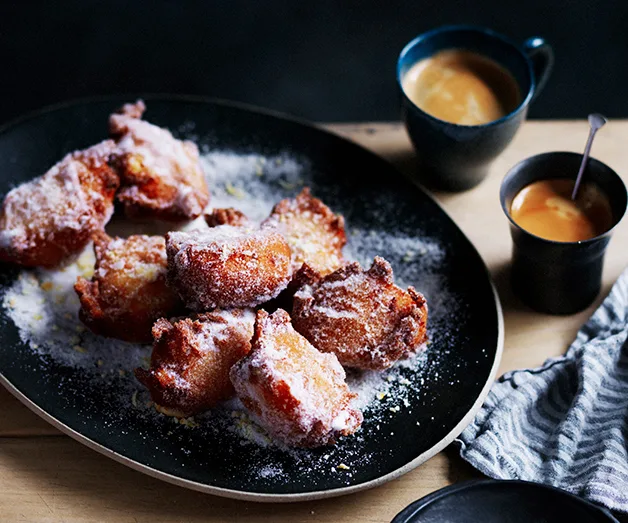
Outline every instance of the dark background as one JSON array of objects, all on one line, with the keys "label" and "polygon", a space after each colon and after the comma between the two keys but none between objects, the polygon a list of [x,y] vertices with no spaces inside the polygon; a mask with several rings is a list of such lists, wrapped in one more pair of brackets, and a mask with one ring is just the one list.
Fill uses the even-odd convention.
[{"label": "dark background", "polygon": [[0,0],[0,122],[51,103],[98,94],[151,92],[196,94],[238,100],[321,121],[398,120],[395,68],[396,58],[404,44],[420,33],[435,26],[452,23],[468,23],[489,26],[520,42],[532,35],[542,35],[555,47],[556,68],[545,90],[530,111],[531,118],[581,118],[594,110],[611,117],[628,117],[628,96],[624,93],[628,75],[628,1],[544,0],[481,0],[409,1],[387,0],[289,1],[275,0],[183,1],[82,0],[37,2]]}]

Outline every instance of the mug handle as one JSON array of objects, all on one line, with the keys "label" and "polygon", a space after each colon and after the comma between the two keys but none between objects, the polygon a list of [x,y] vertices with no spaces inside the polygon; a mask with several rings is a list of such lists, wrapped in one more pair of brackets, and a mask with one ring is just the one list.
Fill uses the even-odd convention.
[{"label": "mug handle", "polygon": [[524,42],[524,51],[531,62],[536,81],[536,87],[532,99],[535,99],[543,89],[549,77],[553,67],[554,61],[554,55],[552,47],[542,37],[531,37]]}]

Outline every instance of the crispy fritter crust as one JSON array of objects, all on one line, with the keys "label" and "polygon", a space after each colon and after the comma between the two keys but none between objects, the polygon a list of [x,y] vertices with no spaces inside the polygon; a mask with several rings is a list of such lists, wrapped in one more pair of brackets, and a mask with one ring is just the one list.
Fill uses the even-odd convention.
[{"label": "crispy fritter crust", "polygon": [[168,282],[179,294],[188,308],[199,312],[219,308],[254,307],[275,297],[287,286],[291,276],[290,248],[281,234],[271,229],[255,229],[222,225],[210,229],[187,232],[171,232],[166,235],[166,242],[168,261]]},{"label": "crispy fritter crust", "polygon": [[250,223],[245,214],[238,210],[233,208],[220,208],[216,209],[213,209],[212,212],[204,215],[204,219],[209,227],[216,227],[221,225],[242,226],[248,226]]},{"label": "crispy fritter crust", "polygon": [[94,249],[96,257],[95,272],[90,282],[80,276],[74,286],[82,305],[78,315],[85,325],[98,334],[133,342],[148,343],[152,341],[151,331],[153,324],[158,318],[175,314],[182,306],[177,294],[166,286],[166,272],[167,264],[164,238],[160,236],[135,235],[127,239],[111,238],[101,231],[94,239]]},{"label": "crispy fritter crust", "polygon": [[26,266],[55,267],[67,261],[84,249],[94,232],[102,229],[112,216],[114,194],[119,185],[119,179],[109,164],[115,145],[113,141],[108,140],[84,150],[69,154],[42,176],[10,191],[5,197],[0,214],[0,260]]},{"label": "crispy fritter crust", "polygon": [[276,204],[270,215],[263,223],[262,227],[275,227],[285,236],[293,252],[293,267],[296,272],[305,262],[324,275],[336,270],[344,264],[342,248],[347,243],[343,216],[335,214],[319,199],[312,196],[309,188],[305,187],[295,199],[285,199]]},{"label": "crispy fritter crust", "polygon": [[287,312],[280,309],[271,315],[262,310],[257,312],[251,353],[233,366],[230,375],[238,396],[262,427],[278,440],[290,446],[313,447],[334,444],[338,437],[354,433],[362,423],[362,412],[351,407],[350,402],[355,396],[348,388],[345,382],[345,373],[334,354],[323,354],[310,345],[307,340],[293,329]]},{"label": "crispy fritter crust", "polygon": [[152,398],[161,412],[178,417],[185,417],[202,412],[233,396],[234,390],[229,378],[231,366],[250,352],[255,314],[252,309],[235,309],[228,311],[216,311],[173,320],[159,319],[153,327],[154,344],[150,369],[136,369],[135,375],[150,391]]},{"label": "crispy fritter crust", "polygon": [[193,142],[176,140],[168,130],[141,120],[145,107],[143,101],[139,100],[134,104],[124,105],[119,112],[110,116],[109,124],[111,136],[116,139],[119,151],[114,161],[121,178],[122,186],[117,198],[123,203],[126,214],[131,217],[154,218],[171,221],[180,221],[194,219],[201,214],[209,201],[209,192],[199,160],[198,148]]},{"label": "crispy fritter crust", "polygon": [[335,354],[342,365],[355,368],[379,370],[388,368],[396,361],[420,350],[427,339],[427,304],[425,298],[412,287],[405,291],[394,284],[392,267],[385,259],[376,257],[370,269],[364,272],[358,263],[352,263],[322,278],[306,265],[295,278],[303,285],[294,297],[292,316],[295,329],[303,335],[319,350]]}]

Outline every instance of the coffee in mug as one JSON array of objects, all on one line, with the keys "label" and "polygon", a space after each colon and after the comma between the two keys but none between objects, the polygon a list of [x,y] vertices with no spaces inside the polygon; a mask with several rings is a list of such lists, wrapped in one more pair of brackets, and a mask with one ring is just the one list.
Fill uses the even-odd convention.
[{"label": "coffee in mug", "polygon": [[460,125],[482,125],[500,119],[515,110],[522,101],[520,90],[512,74],[491,59],[474,52],[462,49],[449,49],[440,51],[429,57],[420,60],[407,71],[402,80],[402,87],[409,99],[425,112],[441,120]]}]

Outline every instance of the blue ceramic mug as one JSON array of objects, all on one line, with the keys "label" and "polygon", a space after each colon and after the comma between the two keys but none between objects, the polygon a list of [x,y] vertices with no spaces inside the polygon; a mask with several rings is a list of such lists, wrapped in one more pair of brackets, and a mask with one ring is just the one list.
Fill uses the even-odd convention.
[{"label": "blue ceramic mug", "polygon": [[[436,189],[454,191],[464,190],[474,187],[486,177],[489,165],[509,144],[526,116],[529,104],[540,93],[550,74],[553,63],[553,52],[549,44],[539,37],[530,38],[520,46],[492,30],[470,26],[445,26],[420,35],[405,46],[397,61],[397,81],[402,100],[402,116],[417,153],[419,168],[416,174],[418,181]],[[492,60],[509,72],[517,83],[521,96],[520,104],[506,116],[482,125],[461,125],[444,121],[428,114],[411,101],[403,90],[403,79],[408,70],[419,61],[446,49],[462,49],[477,53]]]}]

